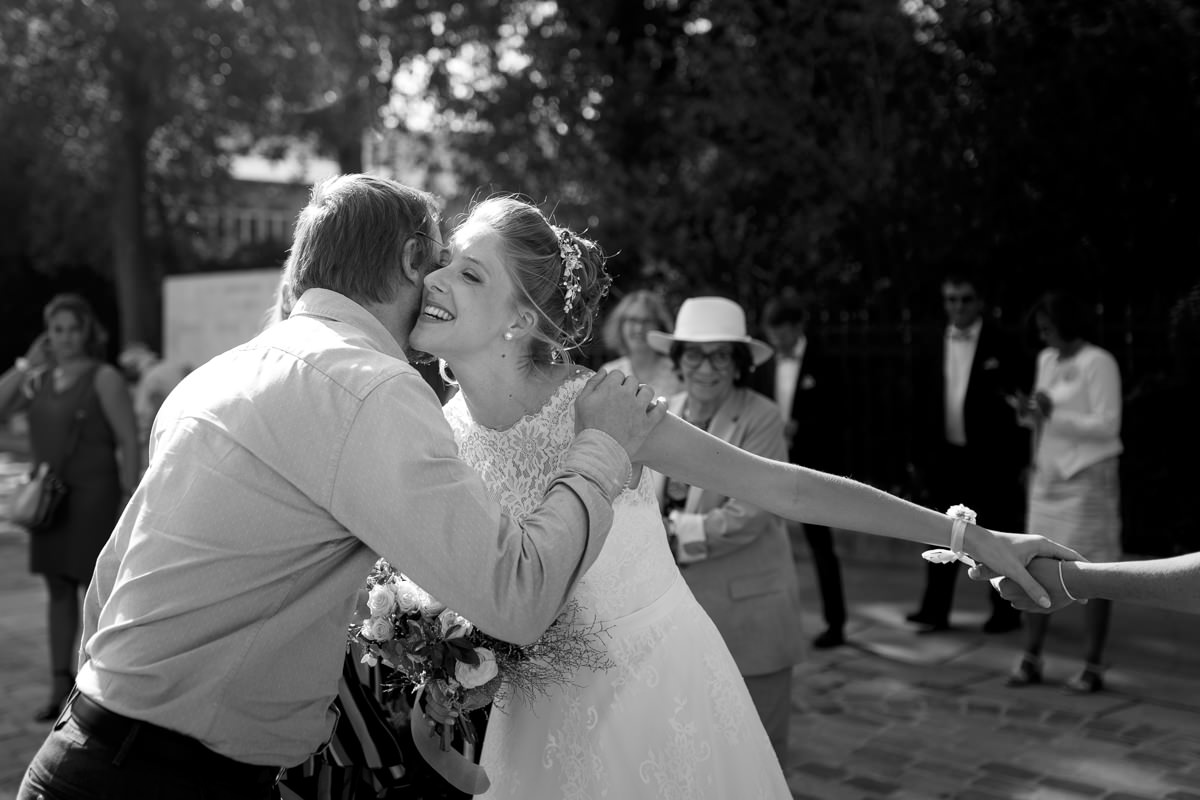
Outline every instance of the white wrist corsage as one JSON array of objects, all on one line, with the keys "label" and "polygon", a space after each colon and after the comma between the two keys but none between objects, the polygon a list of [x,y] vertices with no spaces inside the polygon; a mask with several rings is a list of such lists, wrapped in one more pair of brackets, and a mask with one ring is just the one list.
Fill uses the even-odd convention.
[{"label": "white wrist corsage", "polygon": [[963,543],[967,525],[976,523],[976,512],[963,504],[951,506],[944,514],[953,520],[950,545],[950,549],[934,549],[925,551],[921,554],[924,559],[933,563],[945,564],[960,561],[970,566],[975,566],[975,561],[965,554],[963,550]]}]

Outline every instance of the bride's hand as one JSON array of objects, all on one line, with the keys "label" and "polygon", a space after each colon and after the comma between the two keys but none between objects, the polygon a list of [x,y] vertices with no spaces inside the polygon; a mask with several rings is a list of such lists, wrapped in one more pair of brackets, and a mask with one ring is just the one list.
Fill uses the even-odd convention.
[{"label": "bride's hand", "polygon": [[[964,551],[993,574],[1003,575],[1015,582],[1036,604],[1047,609],[1052,602],[1048,591],[1026,570],[1026,565],[1037,556],[1069,561],[1082,560],[1081,556],[1075,551],[1039,535],[997,532],[973,525],[968,527],[964,543]],[[981,567],[973,567],[973,573]]]}]

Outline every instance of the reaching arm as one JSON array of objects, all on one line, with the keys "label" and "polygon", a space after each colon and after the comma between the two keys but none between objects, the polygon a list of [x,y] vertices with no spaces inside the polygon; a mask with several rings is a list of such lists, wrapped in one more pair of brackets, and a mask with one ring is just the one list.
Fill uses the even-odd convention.
[{"label": "reaching arm", "polygon": [[28,377],[27,371],[14,366],[0,375],[0,420],[5,419],[11,414],[19,410],[29,402],[22,389]]},{"label": "reaching arm", "polygon": [[[727,554],[751,544],[777,524],[775,516],[746,500],[728,495],[720,504],[703,513],[675,513],[676,524],[686,531],[690,519],[694,520],[695,530],[702,532],[704,537],[704,552],[706,557],[716,557]],[[742,421],[747,426],[739,442],[741,450],[781,461],[785,460],[787,455],[783,435],[783,424],[775,405],[756,408],[752,404],[742,410]]]},{"label": "reaching arm", "polygon": [[636,382],[619,392],[620,381],[595,380],[584,404],[608,409],[603,415],[583,414],[593,422],[578,433],[538,507],[520,521],[507,516],[476,472],[458,457],[453,435],[432,392],[415,371],[388,380],[366,398],[356,418],[350,424],[339,458],[329,509],[345,528],[443,602],[493,636],[521,645],[535,640],[554,620],[578,579],[599,554],[612,522],[611,502],[627,481],[631,465],[620,440],[640,444],[646,427],[662,414],[645,410],[651,395],[635,396]]},{"label": "reaching arm", "polygon": [[[1129,602],[1161,608],[1200,614],[1200,552],[1170,558],[1136,561],[1095,563],[1085,562],[1061,563],[1061,580],[1059,576],[1060,562],[1052,559],[1036,559],[1029,564],[1029,571],[1050,590],[1052,605],[1045,609],[1033,607],[1017,586],[1007,579],[999,579],[996,584],[996,589],[1018,609],[1029,611],[1056,611],[1076,601],[1098,599]],[[983,573],[982,578],[994,577]]]},{"label": "reaching arm", "polygon": [[[668,413],[666,419],[650,432],[634,459],[661,472],[691,484],[747,501],[788,519],[946,547],[949,543],[953,524],[948,517],[853,480],[757,456],[730,445]],[[1024,564],[1039,554],[1074,560],[1079,556],[1075,552],[1037,536],[993,532],[975,525],[968,525],[964,550],[976,559],[1013,578],[1037,600],[1046,599],[1046,593],[1026,572]]]},{"label": "reaching arm", "polygon": [[26,354],[0,376],[0,421],[28,406],[32,394],[31,387],[37,385],[36,381],[44,377],[45,372],[51,364],[47,335],[43,332],[34,340]]}]

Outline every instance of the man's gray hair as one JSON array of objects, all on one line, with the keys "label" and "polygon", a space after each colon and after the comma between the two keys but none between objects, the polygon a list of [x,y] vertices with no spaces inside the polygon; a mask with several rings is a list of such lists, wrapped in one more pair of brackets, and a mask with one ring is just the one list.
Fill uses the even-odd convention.
[{"label": "man's gray hair", "polygon": [[[430,194],[382,177],[362,174],[348,174],[333,177],[315,185],[308,204],[299,214],[285,269],[285,279],[295,299],[311,288],[322,288],[338,292],[359,303],[386,303],[394,300],[403,283],[402,261],[405,243],[418,232],[433,234],[438,221],[436,203]],[[424,256],[433,245],[424,237],[414,238]]]}]

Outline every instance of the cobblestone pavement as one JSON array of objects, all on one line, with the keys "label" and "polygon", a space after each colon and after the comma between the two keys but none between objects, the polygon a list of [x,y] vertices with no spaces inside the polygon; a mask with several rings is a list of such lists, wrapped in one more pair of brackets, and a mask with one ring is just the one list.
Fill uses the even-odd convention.
[{"label": "cobblestone pavement", "polygon": [[[1064,693],[1060,684],[1080,668],[1082,610],[1076,607],[1055,615],[1047,642],[1044,685],[1015,689],[1004,686],[1004,678],[1020,650],[1020,632],[989,636],[979,631],[987,612],[985,586],[964,580],[958,587],[953,631],[940,634],[915,635],[903,619],[919,599],[923,569],[901,545],[892,543],[865,558],[843,561],[851,614],[850,646],[813,654],[796,669],[789,778],[795,798],[915,800],[919,798],[1003,799],[1200,800],[1200,617],[1126,605],[1115,606],[1108,651],[1108,691],[1084,697]],[[815,612],[818,602],[810,587],[806,598]],[[799,564],[802,580],[813,574],[806,564]],[[814,633],[820,617],[810,616]]]},{"label": "cobblestone pavement", "polygon": [[[1103,800],[1200,800],[1200,618],[1127,606],[1116,608],[1110,649],[1109,691],[1083,698],[1065,695],[1056,684],[1078,669],[1080,615],[1067,611],[1057,617],[1048,643],[1047,685],[1017,690],[1005,688],[1002,680],[1019,647],[1019,635],[986,636],[978,631],[986,610],[985,587],[963,581],[958,590],[954,629],[944,634],[915,635],[902,620],[920,592],[923,568],[912,546],[860,547],[863,537],[848,535],[841,540],[846,587],[851,609],[850,645],[830,651],[813,651],[796,670],[790,779],[795,798],[827,800],[958,798],[966,800],[1099,798]],[[44,617],[45,595],[40,580],[26,572],[25,534],[0,527],[0,800],[12,800],[24,769],[48,728],[30,718],[46,697]],[[818,602],[808,563],[797,564],[805,584],[809,634],[819,631]]]}]

